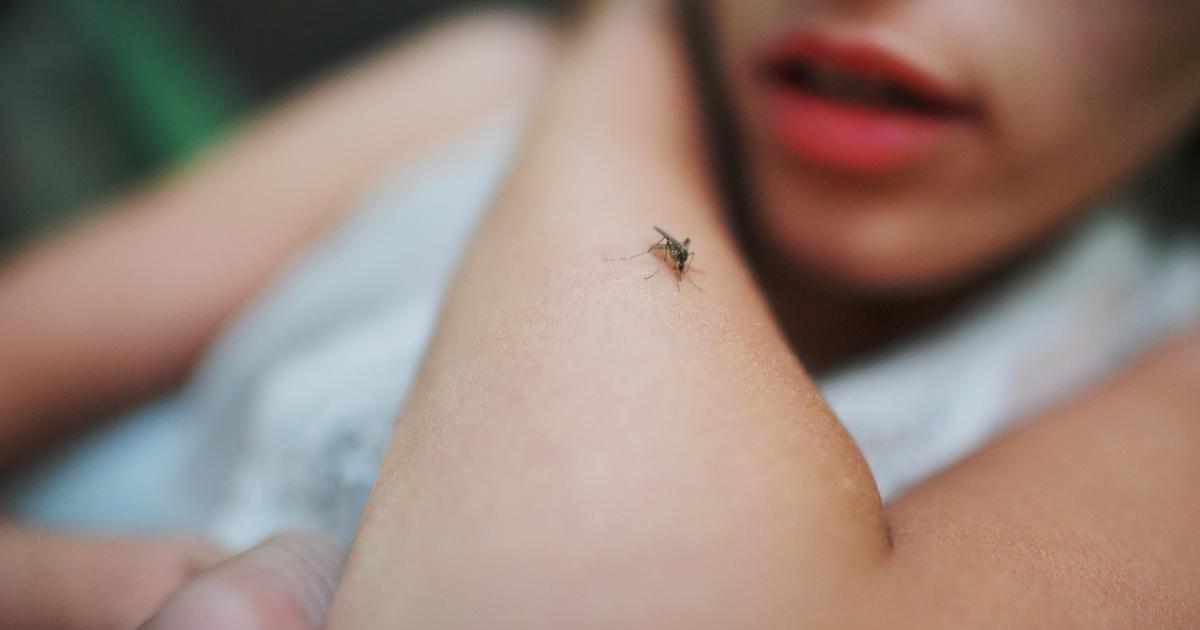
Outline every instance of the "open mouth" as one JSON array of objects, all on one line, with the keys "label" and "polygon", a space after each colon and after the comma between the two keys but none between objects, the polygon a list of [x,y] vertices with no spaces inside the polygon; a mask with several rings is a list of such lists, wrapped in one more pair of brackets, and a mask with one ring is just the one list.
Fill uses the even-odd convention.
[{"label": "open mouth", "polygon": [[877,71],[865,72],[850,66],[844,66],[834,62],[796,57],[775,58],[765,63],[762,70],[766,79],[778,88],[803,92],[809,95],[845,104],[919,116],[945,117],[964,116],[972,112],[970,107],[939,94],[923,90],[902,80]]},{"label": "open mouth", "polygon": [[767,88],[769,115],[776,138],[793,154],[809,162],[836,169],[865,173],[878,173],[916,164],[936,153],[951,138],[980,118],[980,108],[947,82],[870,42],[846,42],[804,32],[787,35],[763,55],[755,69],[759,82]]}]

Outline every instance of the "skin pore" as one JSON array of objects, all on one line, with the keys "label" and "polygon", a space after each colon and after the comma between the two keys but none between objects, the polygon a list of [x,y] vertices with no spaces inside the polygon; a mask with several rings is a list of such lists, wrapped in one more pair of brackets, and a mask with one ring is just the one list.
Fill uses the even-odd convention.
[{"label": "skin pore", "polygon": [[[567,53],[512,177],[464,262],[412,395],[401,415],[332,611],[330,628],[642,628],[953,627],[1187,627],[1200,621],[1200,560],[1194,527],[1200,513],[1195,491],[1200,338],[1193,335],[1154,355],[1104,387],[1038,418],[891,504],[882,505],[866,464],[785,342],[712,195],[684,59],[662,12],[619,2],[599,8]],[[854,250],[837,250],[816,267],[865,287],[902,289],[969,276],[1076,212],[1072,206],[1006,218],[984,194],[960,210],[989,226],[987,234],[948,214],[965,198],[966,182],[931,196],[955,202],[918,212],[902,236],[944,214],[953,239],[898,238],[879,255],[839,268]],[[675,291],[670,280],[642,281],[656,261],[625,266],[603,262],[642,238],[652,224],[692,237],[704,291]],[[847,228],[819,215],[811,223],[840,247],[857,226],[902,220],[867,206]],[[899,264],[927,243],[945,247],[920,265]],[[776,245],[816,260],[801,241]],[[844,3],[861,9],[901,3]]]}]

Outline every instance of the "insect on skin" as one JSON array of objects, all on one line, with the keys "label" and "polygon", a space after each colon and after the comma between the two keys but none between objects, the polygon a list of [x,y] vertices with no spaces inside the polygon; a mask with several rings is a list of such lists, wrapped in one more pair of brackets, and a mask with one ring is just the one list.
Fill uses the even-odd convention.
[{"label": "insect on skin", "polygon": [[[692,260],[695,258],[696,252],[690,250],[690,237],[680,241],[660,227],[654,226],[654,230],[662,237],[658,241],[649,247],[646,251],[627,257],[607,260],[627,260],[648,254],[657,250],[662,250],[666,252],[667,261],[676,273],[676,282],[678,291],[680,282],[690,268]],[[643,278],[648,280],[654,277],[660,269],[658,269],[653,273]],[[699,287],[688,277],[689,281],[695,286]]]}]

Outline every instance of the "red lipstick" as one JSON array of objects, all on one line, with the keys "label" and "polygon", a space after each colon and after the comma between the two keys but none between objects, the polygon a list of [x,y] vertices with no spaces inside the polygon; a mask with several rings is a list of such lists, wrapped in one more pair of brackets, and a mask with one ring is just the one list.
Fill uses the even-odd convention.
[{"label": "red lipstick", "polygon": [[868,43],[835,40],[810,33],[797,33],[782,38],[764,54],[757,68],[759,79],[768,89],[773,130],[784,146],[801,159],[830,168],[866,174],[887,172],[915,163],[930,155],[953,129],[978,117],[978,108],[930,73],[878,46]]}]

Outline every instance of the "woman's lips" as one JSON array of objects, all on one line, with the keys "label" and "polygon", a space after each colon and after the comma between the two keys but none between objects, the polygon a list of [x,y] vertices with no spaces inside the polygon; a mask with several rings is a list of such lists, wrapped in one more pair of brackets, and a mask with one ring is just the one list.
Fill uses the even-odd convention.
[{"label": "woman's lips", "polygon": [[895,170],[928,157],[955,128],[978,117],[978,108],[928,73],[873,44],[836,41],[803,32],[783,38],[762,57],[758,75],[768,92],[770,117],[776,134],[784,146],[803,160],[835,169],[870,174]]}]

